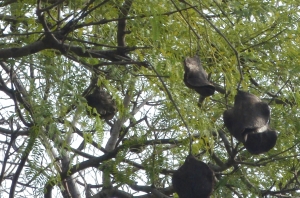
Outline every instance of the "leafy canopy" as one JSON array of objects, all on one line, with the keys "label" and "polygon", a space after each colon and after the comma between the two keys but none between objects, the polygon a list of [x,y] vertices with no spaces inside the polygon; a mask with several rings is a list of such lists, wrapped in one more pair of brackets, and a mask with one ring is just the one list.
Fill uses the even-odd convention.
[{"label": "leafy canopy", "polygon": [[[297,0],[277,1],[231,0],[178,1],[172,0],[92,0],[88,1],[50,0],[5,0],[0,2],[0,89],[1,93],[0,126],[1,141],[0,197],[102,197],[106,195],[112,197],[159,197],[177,196],[171,182],[172,175],[185,160],[190,148],[189,132],[194,140],[191,146],[193,155],[210,166],[215,173],[216,181],[212,197],[299,197],[299,132],[300,126],[298,105],[300,101],[299,83],[299,4]],[[230,135],[223,122],[222,113],[232,106],[237,87],[256,95],[271,106],[272,112],[270,126],[278,132],[278,141],[273,149],[261,155],[252,155]],[[198,54],[204,67],[216,88],[216,93],[198,104],[199,95],[193,90],[187,88],[183,82],[183,58]],[[118,111],[111,120],[89,115],[97,113],[96,109],[88,107],[85,97],[93,91],[98,85],[114,99]]]}]

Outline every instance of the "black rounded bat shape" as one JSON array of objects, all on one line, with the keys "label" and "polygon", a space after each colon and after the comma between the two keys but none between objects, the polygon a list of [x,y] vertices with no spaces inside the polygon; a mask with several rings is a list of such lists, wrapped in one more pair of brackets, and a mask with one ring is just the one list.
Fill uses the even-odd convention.
[{"label": "black rounded bat shape", "polygon": [[253,154],[258,154],[263,153],[268,151],[275,146],[277,138],[276,132],[269,129],[269,125],[271,112],[269,107],[267,103],[263,102],[256,96],[252,94],[243,91],[239,91],[235,97],[234,107],[223,112],[223,117],[224,123],[227,128],[232,135],[239,141],[243,143],[248,151]]},{"label": "black rounded bat shape", "polygon": [[184,82],[187,87],[193,89],[203,97],[207,97],[213,95],[215,91],[215,87],[207,80],[208,76],[206,72],[203,68],[199,56],[194,56],[196,57],[187,57],[184,61],[184,68],[185,72],[184,77]]},{"label": "black rounded bat shape", "polygon": [[257,132],[247,133],[246,136],[244,144],[245,148],[252,154],[260,154],[268,151],[274,147],[276,143],[277,139],[277,133],[278,132],[267,129],[266,131],[262,132]]},{"label": "black rounded bat shape", "polygon": [[214,185],[214,174],[212,170],[208,166],[208,165],[203,162],[198,160],[193,156],[189,155],[186,159],[183,165],[173,174],[172,181],[173,186],[176,192],[180,198],[208,198],[212,192]]},{"label": "black rounded bat shape", "polygon": [[[87,103],[90,107],[95,108],[97,111],[99,115],[100,113],[101,118],[111,120],[117,111],[116,104],[115,102],[109,94],[104,90],[100,88],[96,88],[93,93],[89,95],[86,97]],[[96,116],[95,112],[93,115],[94,116]]]}]

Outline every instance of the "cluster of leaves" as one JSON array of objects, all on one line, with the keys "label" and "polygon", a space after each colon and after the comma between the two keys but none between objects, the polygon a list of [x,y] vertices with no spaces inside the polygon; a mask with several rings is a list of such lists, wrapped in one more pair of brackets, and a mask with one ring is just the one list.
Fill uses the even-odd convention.
[{"label": "cluster of leaves", "polygon": [[[1,148],[0,161],[0,197],[162,197],[175,195],[171,182],[172,175],[184,161],[189,151],[189,132],[193,137],[192,151],[194,156],[208,164],[215,173],[216,183],[212,197],[300,197],[298,176],[300,172],[299,153],[299,87],[299,40],[298,35],[299,4],[297,0],[276,1],[272,0],[257,1],[251,0],[206,0],[202,1],[182,0],[92,0],[88,1],[50,0],[5,0],[0,2],[0,125]],[[223,112],[232,106],[237,86],[256,95],[272,107],[271,127],[279,131],[277,145],[270,152],[260,155],[251,155],[225,129],[222,118]],[[199,95],[186,87],[183,82],[183,57],[199,54],[203,65],[216,89],[216,94],[198,104]],[[100,86],[114,97],[118,111],[112,120],[88,116],[86,97],[94,86]]]}]

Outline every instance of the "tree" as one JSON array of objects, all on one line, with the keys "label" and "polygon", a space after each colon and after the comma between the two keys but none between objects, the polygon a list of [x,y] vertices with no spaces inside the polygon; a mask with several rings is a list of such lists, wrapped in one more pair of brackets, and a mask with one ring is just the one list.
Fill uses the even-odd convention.
[{"label": "tree", "polygon": [[[225,1],[158,0],[144,1],[140,0],[88,1],[47,0],[27,1],[5,0],[0,2],[1,18],[0,50],[1,136],[0,197],[164,197],[177,196],[172,186],[172,175],[188,156],[190,147],[193,155],[210,166],[215,173],[216,184],[211,197],[300,197],[298,176],[300,172],[299,153],[299,73],[299,43],[298,34],[299,4],[297,0],[279,1]],[[269,104],[272,110],[270,126],[278,132],[278,139],[275,147],[268,152],[258,155],[251,155],[225,128],[222,116],[223,112],[232,107],[238,89],[250,92]],[[199,95],[183,83],[183,59],[197,54],[216,89],[215,95],[198,101]],[[115,105],[113,119],[104,116],[87,104],[86,97],[95,91],[99,87]]]}]

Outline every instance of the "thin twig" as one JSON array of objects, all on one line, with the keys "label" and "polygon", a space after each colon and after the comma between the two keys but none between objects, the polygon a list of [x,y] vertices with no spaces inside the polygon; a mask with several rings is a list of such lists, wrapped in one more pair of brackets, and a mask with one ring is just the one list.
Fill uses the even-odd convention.
[{"label": "thin twig", "polygon": [[[188,126],[181,113],[172,96],[165,83],[156,70],[152,64],[149,65],[151,66],[153,70],[156,74],[158,78],[161,82],[169,98],[173,104],[182,121],[184,125],[187,130],[189,137],[191,143],[192,141],[192,137]],[[190,143],[189,148],[189,152],[191,155],[192,150],[192,146]]]},{"label": "thin twig", "polygon": [[278,95],[287,84],[290,80],[290,77],[278,91],[275,95],[273,98],[272,96],[272,98],[268,104],[270,105],[272,101],[273,102],[275,98],[275,97],[279,96]]}]

